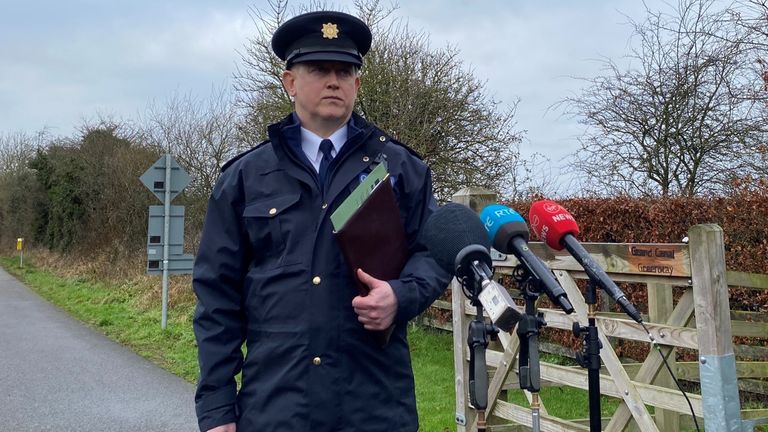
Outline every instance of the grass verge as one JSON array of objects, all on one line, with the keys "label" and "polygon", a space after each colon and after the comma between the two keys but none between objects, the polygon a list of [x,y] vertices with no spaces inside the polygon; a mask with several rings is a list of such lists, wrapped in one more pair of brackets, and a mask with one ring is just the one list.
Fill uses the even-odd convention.
[{"label": "grass verge", "polygon": [[62,278],[25,260],[24,268],[18,268],[18,259],[3,257],[0,262],[7,271],[17,277],[42,297],[88,325],[165,369],[193,383],[197,378],[196,346],[191,328],[194,304],[181,304],[169,309],[166,332],[160,328],[161,309],[160,302],[147,304],[131,285],[108,285],[83,278]]},{"label": "grass verge", "polygon": [[[193,303],[188,301],[169,305],[167,329],[163,331],[160,326],[161,308],[159,294],[156,301],[147,302],[147,287],[101,283],[82,277],[61,277],[44,268],[37,267],[30,259],[26,259],[24,268],[18,268],[18,259],[14,257],[0,257],[0,265],[36,292],[42,297],[103,334],[122,344],[161,367],[191,382],[195,382],[198,374],[196,344],[192,330]],[[422,431],[454,431],[454,407],[452,336],[448,334],[410,326],[409,336],[412,348],[412,359],[417,390],[417,401]]]}]

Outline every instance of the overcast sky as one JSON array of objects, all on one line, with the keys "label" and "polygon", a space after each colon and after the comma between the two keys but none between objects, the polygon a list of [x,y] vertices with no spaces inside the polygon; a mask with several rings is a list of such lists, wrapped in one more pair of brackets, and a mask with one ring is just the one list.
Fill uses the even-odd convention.
[{"label": "overcast sky", "polygon": [[[266,1],[225,0],[121,1],[75,0],[0,0],[0,132],[35,131],[48,127],[54,135],[71,136],[82,122],[102,115],[125,119],[135,118],[153,101],[162,102],[176,91],[206,97],[214,86],[229,85],[243,47],[256,28],[248,8],[265,9]],[[456,46],[467,68],[472,68],[476,77],[487,82],[488,94],[507,105],[519,99],[518,128],[528,131],[521,149],[525,156],[538,151],[558,165],[561,158],[577,149],[581,126],[557,112],[547,112],[547,108],[564,96],[577,92],[583,84],[575,76],[591,77],[599,73],[599,57],[618,59],[628,51],[631,33],[628,17],[641,21],[646,10],[640,0],[583,1],[553,0],[541,2],[516,0],[403,0],[394,15],[406,19],[412,29],[428,32],[433,47]],[[666,8],[661,0],[646,0],[648,6]],[[351,1],[336,1],[342,9],[352,10]],[[299,6],[302,2],[293,0],[288,6]]]}]

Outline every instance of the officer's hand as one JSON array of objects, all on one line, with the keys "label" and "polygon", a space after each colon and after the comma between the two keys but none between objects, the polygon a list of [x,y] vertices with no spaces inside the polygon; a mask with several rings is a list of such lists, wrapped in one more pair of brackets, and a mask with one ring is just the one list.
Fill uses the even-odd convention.
[{"label": "officer's hand", "polygon": [[397,310],[397,299],[391,287],[388,282],[377,279],[364,272],[362,269],[357,269],[357,278],[370,289],[369,294],[364,297],[358,296],[353,299],[352,305],[357,315],[359,320],[367,330],[384,330],[390,327],[394,320]]},{"label": "officer's hand", "polygon": [[208,432],[236,432],[236,423],[229,423],[224,425],[218,426],[212,429],[209,429]]}]

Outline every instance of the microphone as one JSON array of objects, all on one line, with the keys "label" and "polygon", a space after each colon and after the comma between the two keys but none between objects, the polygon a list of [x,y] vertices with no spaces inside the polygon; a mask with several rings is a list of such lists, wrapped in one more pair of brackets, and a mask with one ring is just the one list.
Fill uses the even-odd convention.
[{"label": "microphone", "polygon": [[485,322],[481,314],[484,306],[497,328],[510,332],[522,317],[505,289],[490,279],[492,262],[489,251],[490,245],[482,225],[473,211],[461,204],[449,203],[437,210],[427,221],[421,233],[421,240],[427,247],[434,260],[447,272],[456,276],[462,283],[463,287],[471,287],[472,293],[468,295],[477,309],[477,318],[470,322],[467,334],[467,343],[470,348],[469,385],[470,404],[479,411],[484,411],[488,405],[488,379],[485,352],[489,342],[488,333],[495,334],[498,330]]},{"label": "microphone", "polygon": [[504,331],[510,332],[520,319],[521,315],[506,289],[491,279],[492,275],[492,262],[489,251],[490,245],[485,229],[475,213],[463,204],[448,203],[437,210],[427,221],[422,231],[422,241],[427,247],[431,255],[441,268],[465,283],[480,282],[481,291],[478,295],[481,304],[485,308],[494,324]]},{"label": "microphone", "polygon": [[573,216],[565,209],[557,203],[547,200],[541,200],[532,204],[529,214],[532,228],[536,235],[551,248],[559,251],[565,247],[568,251],[584,269],[589,278],[608,293],[632,319],[639,323],[643,323],[641,315],[620,289],[608,276],[602,268],[598,265],[575,237],[579,232],[579,228]]},{"label": "microphone", "polygon": [[480,218],[495,249],[503,253],[513,253],[533,277],[540,281],[545,291],[552,303],[558,305],[568,314],[572,313],[574,309],[568,298],[566,293],[556,280],[550,270],[529,248],[527,242],[529,236],[527,225],[521,216],[511,208],[498,204],[492,204],[484,208],[480,214]]}]

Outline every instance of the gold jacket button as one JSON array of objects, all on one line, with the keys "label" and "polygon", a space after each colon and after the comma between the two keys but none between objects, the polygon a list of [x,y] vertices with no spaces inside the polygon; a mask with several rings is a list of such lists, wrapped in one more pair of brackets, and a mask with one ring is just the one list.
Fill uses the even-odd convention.
[{"label": "gold jacket button", "polygon": [[328,207],[328,203],[323,203],[322,205],[322,209],[326,209]]},{"label": "gold jacket button", "polygon": [[317,366],[321,365],[322,362],[320,357],[314,357],[312,361],[315,366]]},{"label": "gold jacket button", "polygon": [[370,160],[368,156],[364,156],[362,159],[363,162],[369,162],[369,160]]},{"label": "gold jacket button", "polygon": [[380,136],[380,138],[379,138],[381,142],[382,142],[386,141],[386,137],[384,136]]},{"label": "gold jacket button", "polygon": [[271,215],[275,215],[277,213],[277,209],[276,208],[272,208],[269,210],[269,214]]},{"label": "gold jacket button", "polygon": [[312,280],[312,283],[315,285],[319,285],[321,282],[321,278],[319,276],[315,276]]}]

